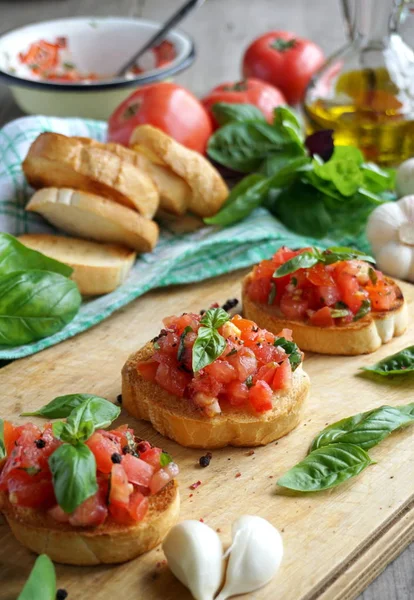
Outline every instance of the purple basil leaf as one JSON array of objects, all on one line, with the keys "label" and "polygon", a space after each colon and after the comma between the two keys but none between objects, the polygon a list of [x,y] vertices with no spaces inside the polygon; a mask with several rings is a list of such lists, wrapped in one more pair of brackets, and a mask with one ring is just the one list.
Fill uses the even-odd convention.
[{"label": "purple basil leaf", "polygon": [[305,141],[305,145],[309,152],[310,156],[319,155],[325,162],[330,159],[334,151],[333,130],[329,129],[318,131],[306,137]]}]

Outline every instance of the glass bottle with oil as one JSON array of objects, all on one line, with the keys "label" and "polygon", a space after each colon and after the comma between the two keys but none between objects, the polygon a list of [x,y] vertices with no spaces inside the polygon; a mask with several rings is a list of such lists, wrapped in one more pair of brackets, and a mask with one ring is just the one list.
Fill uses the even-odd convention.
[{"label": "glass bottle with oil", "polygon": [[414,155],[414,51],[400,35],[400,26],[413,10],[414,4],[403,0],[342,0],[344,14],[351,40],[349,44],[331,57],[309,85],[304,102],[305,117],[309,133],[322,129],[334,129],[335,144],[358,146],[369,160],[385,166],[393,166]]}]

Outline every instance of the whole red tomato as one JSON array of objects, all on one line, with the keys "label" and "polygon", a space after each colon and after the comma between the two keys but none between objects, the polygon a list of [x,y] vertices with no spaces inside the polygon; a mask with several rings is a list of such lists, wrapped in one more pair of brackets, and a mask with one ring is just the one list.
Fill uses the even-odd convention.
[{"label": "whole red tomato", "polygon": [[324,55],[320,47],[310,41],[296,36],[292,33],[284,31],[272,31],[254,40],[245,53],[243,59],[243,76],[259,78],[279,88],[283,93],[290,104],[296,104],[302,100],[307,86],[311,78],[324,62]]},{"label": "whole red tomato", "polygon": [[116,142],[127,146],[132,132],[138,125],[149,124],[159,128],[185,146],[201,153],[205,152],[208,139],[212,132],[212,125],[209,115],[197,98],[184,88],[172,83],[165,82],[145,86],[132,93],[125,101],[120,104],[110,117],[108,123],[108,141]]},{"label": "whole red tomato", "polygon": [[246,103],[254,105],[262,111],[268,121],[271,122],[273,118],[273,109],[277,106],[288,103],[282,93],[275,87],[257,79],[250,78],[234,83],[228,82],[215,87],[207,96],[202,99],[202,103],[209,112],[216,128],[218,124],[212,112],[211,107],[218,102],[235,103],[235,104]]}]

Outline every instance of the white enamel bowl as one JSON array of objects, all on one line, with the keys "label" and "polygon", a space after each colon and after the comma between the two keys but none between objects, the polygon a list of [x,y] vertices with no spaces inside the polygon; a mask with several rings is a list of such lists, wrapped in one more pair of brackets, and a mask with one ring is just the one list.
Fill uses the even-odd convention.
[{"label": "white enamel bowl", "polygon": [[43,40],[54,43],[57,37],[66,37],[71,55],[71,59],[79,71],[84,73],[93,72],[104,76],[116,72],[160,27],[160,23],[139,19],[116,17],[79,17],[46,21],[25,26],[8,32],[0,36],[0,81],[8,85],[19,107],[27,113],[54,116],[73,116],[106,120],[116,107],[135,89],[145,84],[168,79],[173,75],[189,67],[195,58],[194,43],[188,35],[178,30],[171,31],[167,39],[174,44],[176,51],[176,58],[163,68],[154,68],[131,78],[125,77],[87,83],[66,83],[34,80],[26,65],[22,65],[18,59],[19,52],[26,52],[31,43]]}]

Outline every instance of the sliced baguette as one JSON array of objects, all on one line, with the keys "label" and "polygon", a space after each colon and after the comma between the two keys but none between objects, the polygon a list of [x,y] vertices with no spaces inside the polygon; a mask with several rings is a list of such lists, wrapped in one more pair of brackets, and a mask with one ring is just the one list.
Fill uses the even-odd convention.
[{"label": "sliced baguette", "polygon": [[158,239],[158,226],[152,221],[141,216],[137,212],[97,195],[80,192],[70,189],[45,188],[36,192],[26,206],[26,210],[36,212],[40,214],[55,226],[72,235],[103,242],[116,243],[122,244],[140,252],[150,252],[155,246]]},{"label": "sliced baguette", "polygon": [[137,147],[130,149],[115,143],[110,143],[102,144],[89,138],[78,137],[78,139],[85,145],[110,151],[124,161],[128,162],[149,175],[156,187],[160,196],[160,201],[159,208],[166,212],[177,216],[182,215],[186,212],[191,192],[189,185],[169,168],[151,160]]},{"label": "sliced baguette", "polygon": [[0,508],[17,540],[25,547],[39,554],[45,553],[55,562],[82,566],[126,562],[150,550],[158,545],[178,519],[180,502],[177,483],[172,481],[156,495],[149,497],[149,511],[142,521],[133,526],[121,525],[109,519],[102,525],[94,528],[74,527],[64,523],[60,523],[45,513],[28,508],[20,507],[10,503],[5,492],[0,492]]},{"label": "sliced baguette", "polygon": [[137,369],[137,362],[150,358],[154,352],[154,345],[150,342],[144,347],[129,357],[122,371],[122,389],[123,407],[136,418],[149,421],[159,433],[174,440],[183,446],[197,448],[218,448],[226,446],[257,446],[267,444],[285,435],[298,425],[302,406],[308,394],[310,386],[309,378],[300,365],[293,374],[292,387],[288,390],[274,393],[273,397],[275,404],[273,410],[263,414],[258,414],[230,407],[223,409],[222,413],[214,417],[203,416],[188,400],[174,396],[156,384],[143,379]]},{"label": "sliced baguette", "polygon": [[159,204],[159,194],[149,175],[129,162],[102,147],[97,147],[86,145],[77,139],[54,133],[46,132],[38,136],[31,146],[23,164],[23,170],[29,183],[35,188],[50,187],[64,187],[71,188],[100,195],[127,207],[137,210],[142,215],[150,219],[155,213]]},{"label": "sliced baguette", "polygon": [[156,156],[162,163],[187,182],[192,191],[188,204],[188,210],[201,217],[207,217],[216,214],[221,208],[229,193],[228,187],[218,172],[205,157],[198,153],[185,147],[160,130],[150,125],[140,125],[133,131],[129,145],[142,151]]},{"label": "sliced baguette", "polygon": [[66,264],[73,268],[72,278],[76,283],[82,295],[89,296],[110,293],[124,282],[136,258],[136,253],[120,245],[110,244],[102,244],[81,239],[45,234],[25,234],[18,238],[24,245],[43,254]]},{"label": "sliced baguette", "polygon": [[390,310],[385,312],[371,312],[359,320],[344,326],[324,327],[316,327],[303,322],[285,319],[278,311],[277,307],[272,307],[252,301],[246,291],[251,278],[250,274],[243,280],[242,293],[243,313],[245,317],[252,320],[262,327],[275,334],[285,327],[292,330],[294,340],[301,350],[334,355],[355,355],[371,353],[378,349],[381,345],[388,342],[394,337],[402,335],[408,326],[408,312],[401,290],[391,278],[385,278],[395,286],[397,296],[394,307]]}]

